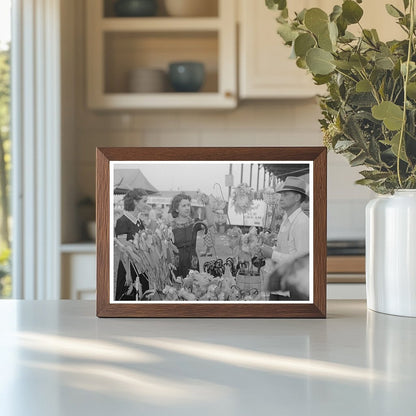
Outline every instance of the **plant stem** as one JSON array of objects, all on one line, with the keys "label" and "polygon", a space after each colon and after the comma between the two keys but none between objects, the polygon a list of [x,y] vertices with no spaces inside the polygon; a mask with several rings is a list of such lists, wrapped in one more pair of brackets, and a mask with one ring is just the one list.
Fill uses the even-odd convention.
[{"label": "plant stem", "polygon": [[360,74],[363,79],[367,80],[370,85],[372,94],[378,105],[379,103],[380,105],[380,100],[376,89],[374,85],[370,80],[366,73],[364,68],[362,66],[362,71],[360,71]]},{"label": "plant stem", "polygon": [[404,187],[403,186],[400,171],[400,160],[401,152],[403,144],[406,124],[407,96],[407,85],[409,77],[409,71],[412,52],[413,47],[414,27],[414,0],[410,0],[410,27],[409,34],[408,51],[406,63],[406,70],[404,78],[404,92],[403,111],[402,124],[400,132],[400,136],[398,149],[397,160],[397,172],[400,189]]},{"label": "plant stem", "polygon": [[335,71],[339,73],[347,78],[348,78],[354,82],[355,83],[359,82],[358,81],[352,77],[347,74],[344,73],[337,68],[335,68]]}]

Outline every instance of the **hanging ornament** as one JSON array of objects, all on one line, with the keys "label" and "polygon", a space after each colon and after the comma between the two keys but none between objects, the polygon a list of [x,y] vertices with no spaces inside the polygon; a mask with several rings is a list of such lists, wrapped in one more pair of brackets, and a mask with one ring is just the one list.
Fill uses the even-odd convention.
[{"label": "hanging ornament", "polygon": [[253,204],[254,194],[253,190],[247,184],[243,183],[234,189],[233,198],[233,203],[235,210],[236,214],[244,214],[251,209]]}]

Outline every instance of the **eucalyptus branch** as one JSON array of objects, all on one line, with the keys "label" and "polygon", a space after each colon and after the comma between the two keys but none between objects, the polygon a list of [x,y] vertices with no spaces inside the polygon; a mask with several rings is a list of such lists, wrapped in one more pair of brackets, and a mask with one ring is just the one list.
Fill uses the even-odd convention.
[{"label": "eucalyptus branch", "polygon": [[398,24],[402,30],[404,30],[407,36],[409,36],[409,30],[405,27],[399,23]]},{"label": "eucalyptus branch", "polygon": [[380,100],[381,101],[377,91],[374,85],[371,81],[367,75],[364,68],[362,66],[362,71],[360,71],[360,75],[361,75],[363,79],[367,80],[370,85],[372,94],[378,104],[380,104]]},{"label": "eucalyptus branch", "polygon": [[394,80],[392,89],[389,99],[391,101],[396,102],[394,101],[393,101],[394,91],[396,87],[397,82],[398,81]]},{"label": "eucalyptus branch", "polygon": [[403,88],[400,88],[395,97],[394,98],[393,102],[396,103],[399,98],[399,97],[403,90]]},{"label": "eucalyptus branch", "polygon": [[403,113],[398,150],[397,159],[397,172],[399,185],[402,189],[403,187],[400,170],[400,159],[404,138],[406,123],[407,97],[407,85],[409,77],[409,71],[412,53],[413,46],[414,28],[414,0],[410,0],[409,7],[410,5],[410,25],[408,46],[408,50],[406,64],[406,70],[404,78],[404,85],[403,89],[404,93],[403,108]]},{"label": "eucalyptus branch", "polygon": [[351,80],[355,83],[357,83],[357,80],[347,74],[346,74],[337,68],[335,68],[335,71],[342,75]]}]

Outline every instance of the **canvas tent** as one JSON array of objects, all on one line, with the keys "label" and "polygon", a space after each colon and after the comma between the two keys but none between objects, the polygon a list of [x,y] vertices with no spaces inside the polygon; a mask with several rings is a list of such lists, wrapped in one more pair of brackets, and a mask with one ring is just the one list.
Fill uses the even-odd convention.
[{"label": "canvas tent", "polygon": [[151,184],[138,168],[133,169],[114,169],[114,194],[124,194],[133,189],[140,189],[144,190],[149,194],[153,194],[158,192],[156,188]]},{"label": "canvas tent", "polygon": [[283,181],[285,180],[287,176],[295,176],[299,177],[304,176],[309,174],[309,170],[310,168],[308,164],[282,164],[276,163],[274,164],[265,164],[263,165],[266,171],[270,172],[277,178]]}]

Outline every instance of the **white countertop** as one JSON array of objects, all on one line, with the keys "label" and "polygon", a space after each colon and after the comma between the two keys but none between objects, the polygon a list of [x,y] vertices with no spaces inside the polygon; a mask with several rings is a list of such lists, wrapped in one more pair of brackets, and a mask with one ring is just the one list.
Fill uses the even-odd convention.
[{"label": "white countertop", "polygon": [[123,415],[254,415],[399,415],[416,415],[416,319],[391,316],[367,311],[363,301],[328,301],[328,319],[305,320],[251,319],[99,319],[95,317],[95,301],[0,301],[0,415],[8,416]]}]

